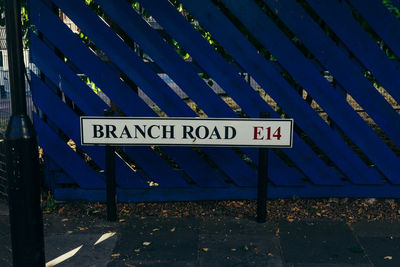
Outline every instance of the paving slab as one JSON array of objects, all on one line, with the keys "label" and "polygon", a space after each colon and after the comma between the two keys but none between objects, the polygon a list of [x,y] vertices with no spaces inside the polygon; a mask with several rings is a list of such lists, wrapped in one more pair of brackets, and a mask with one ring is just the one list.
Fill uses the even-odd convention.
[{"label": "paving slab", "polygon": [[303,266],[323,264],[356,265],[366,265],[370,264],[364,250],[360,245],[349,227],[345,223],[328,221],[305,221],[293,223],[287,222],[279,223],[280,231],[280,240],[282,248],[284,261],[290,266]]},{"label": "paving slab", "polygon": [[277,224],[271,222],[260,224],[248,219],[242,219],[238,220],[233,218],[229,218],[211,219],[207,218],[201,221],[199,237],[199,266],[283,266],[280,249],[279,239],[276,235]]},{"label": "paving slab", "polygon": [[353,231],[358,235],[356,236],[367,237],[400,237],[400,222],[387,221],[381,220],[383,221],[364,221],[352,223],[350,226]]},{"label": "paving slab", "polygon": [[129,221],[131,222],[119,230],[119,239],[112,254],[117,255],[109,266],[124,266],[135,265],[148,266],[188,266],[196,264],[198,253],[198,220],[191,218],[149,218],[137,218]]},{"label": "paving slab", "polygon": [[[80,234],[48,235],[45,238],[46,263],[51,262],[63,257],[66,258],[55,266],[64,267],[88,266],[105,267],[111,260],[111,255],[118,237],[115,235],[98,244],[95,244],[104,233],[100,232],[97,234],[90,233]],[[74,252],[75,254],[69,258],[68,258],[67,254]]]},{"label": "paving slab", "polygon": [[11,266],[12,266],[12,256],[10,235],[9,216],[9,211],[7,203],[3,200],[0,200],[0,266],[4,267]]},{"label": "paving slab", "polygon": [[0,216],[8,216],[9,214],[9,210],[8,205],[4,200],[0,200]]},{"label": "paving slab", "polygon": [[376,266],[400,266],[400,223],[397,222],[374,221],[376,222],[361,222],[352,224],[351,227],[357,236],[360,243],[365,250],[371,262]]},{"label": "paving slab", "polygon": [[11,242],[9,234],[8,236],[6,236],[0,237],[0,266],[5,267],[12,266],[12,257]]},{"label": "paving slab", "polygon": [[7,216],[1,216],[0,214],[0,238],[5,236],[9,236],[10,232],[9,221],[9,217]]}]

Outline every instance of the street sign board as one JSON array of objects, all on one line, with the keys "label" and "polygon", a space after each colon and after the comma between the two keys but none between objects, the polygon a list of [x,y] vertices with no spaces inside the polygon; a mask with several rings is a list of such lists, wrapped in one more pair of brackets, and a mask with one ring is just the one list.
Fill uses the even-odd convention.
[{"label": "street sign board", "polygon": [[89,117],[85,116],[81,118],[81,141],[82,145],[156,145],[193,146],[227,146],[291,148],[293,141],[293,119],[252,119],[242,118],[238,119],[226,118],[172,118],[168,117],[164,118],[160,117],[150,118],[124,117]]}]

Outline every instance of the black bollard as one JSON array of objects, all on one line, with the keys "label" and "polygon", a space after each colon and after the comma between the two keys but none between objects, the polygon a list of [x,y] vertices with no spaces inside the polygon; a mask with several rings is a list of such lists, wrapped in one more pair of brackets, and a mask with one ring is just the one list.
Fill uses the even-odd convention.
[{"label": "black bollard", "polygon": [[[268,173],[268,166],[269,156],[268,158],[269,149],[265,147],[259,148],[258,170],[258,174],[257,197],[257,222],[262,223],[266,222],[266,204],[267,195]],[[260,113],[260,118],[270,118],[269,113]]]},{"label": "black bollard", "polygon": [[21,27],[21,8],[19,0],[5,0],[6,24],[6,33],[8,56],[11,102],[12,114],[8,124],[5,138],[6,140],[6,168],[8,180],[8,188],[11,240],[12,245],[13,263],[13,267],[32,266],[45,266],[44,248],[43,225],[42,215],[40,201],[40,177],[38,149],[35,131],[26,111],[25,72],[23,57],[23,53]]}]

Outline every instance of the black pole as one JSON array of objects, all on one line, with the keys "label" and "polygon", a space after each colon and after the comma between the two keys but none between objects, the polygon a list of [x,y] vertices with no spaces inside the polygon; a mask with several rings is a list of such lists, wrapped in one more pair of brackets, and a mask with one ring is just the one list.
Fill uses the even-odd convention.
[{"label": "black pole", "polygon": [[5,0],[6,26],[6,35],[8,55],[10,89],[12,113],[6,132],[6,165],[7,171],[11,237],[14,267],[25,266],[45,266],[44,248],[43,227],[42,215],[40,203],[40,178],[38,149],[35,131],[26,111],[26,103],[25,80],[24,78],[25,70],[23,58],[23,47],[21,29],[21,8],[19,0]]},{"label": "black pole", "polygon": [[[269,149],[265,147],[259,148],[258,170],[258,174],[257,197],[257,222],[262,223],[266,222],[266,205],[267,193],[268,173]],[[270,118],[269,113],[260,113],[260,118]]]},{"label": "black pole", "polygon": [[[116,204],[116,179],[115,174],[116,170],[115,163],[115,148],[110,145],[106,145],[105,151],[106,169],[105,167],[106,183],[106,190],[107,212],[107,221],[116,221],[117,217]],[[104,116],[113,116],[113,110],[104,110]]]}]

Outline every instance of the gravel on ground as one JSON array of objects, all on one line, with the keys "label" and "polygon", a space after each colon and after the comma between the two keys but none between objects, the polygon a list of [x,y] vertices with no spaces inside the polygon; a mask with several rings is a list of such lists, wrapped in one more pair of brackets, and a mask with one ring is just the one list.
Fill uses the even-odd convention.
[{"label": "gravel on ground", "polygon": [[[267,201],[267,220],[286,220],[290,222],[297,220],[318,219],[327,219],[347,222],[385,220],[392,221],[400,221],[400,199],[381,199],[369,198],[365,199],[335,198],[328,199],[276,199]],[[180,202],[169,202],[155,203],[151,202],[141,203],[118,203],[117,208],[119,221],[124,221],[130,216],[134,216],[147,217],[147,216],[180,218],[181,217],[206,217],[225,216],[237,218],[254,218],[256,213],[256,200],[238,200],[236,201],[202,201]],[[46,208],[46,204],[44,201],[44,213],[55,213],[69,218],[74,217],[93,216],[93,218],[104,218],[106,215],[106,207],[105,203],[74,201],[73,202],[59,203],[51,209]]]}]

